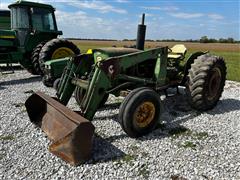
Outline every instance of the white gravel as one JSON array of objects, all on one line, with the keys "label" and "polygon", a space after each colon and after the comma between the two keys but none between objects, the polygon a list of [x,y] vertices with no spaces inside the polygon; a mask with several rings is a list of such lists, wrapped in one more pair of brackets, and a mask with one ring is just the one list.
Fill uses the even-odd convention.
[{"label": "white gravel", "polygon": [[[226,82],[225,90],[220,102],[213,110],[202,113],[192,110],[188,105],[183,95],[178,95],[162,100],[164,113],[162,115],[163,124],[152,133],[139,139],[132,139],[126,136],[117,122],[118,108],[115,102],[120,102],[121,98],[110,97],[105,107],[99,110],[96,114],[93,122],[96,128],[96,136],[94,142],[94,149],[92,159],[86,163],[77,167],[72,167],[60,159],[53,155],[48,150],[48,146],[50,142],[43,132],[30,123],[24,105],[25,100],[30,96],[29,91],[33,91],[40,90],[51,95],[55,93],[53,89],[44,87],[39,77],[32,76],[25,71],[18,70],[13,74],[8,74],[0,75],[0,179],[128,179],[218,179],[240,179],[240,83],[229,81]],[[73,97],[68,107],[76,109],[78,108]]]}]

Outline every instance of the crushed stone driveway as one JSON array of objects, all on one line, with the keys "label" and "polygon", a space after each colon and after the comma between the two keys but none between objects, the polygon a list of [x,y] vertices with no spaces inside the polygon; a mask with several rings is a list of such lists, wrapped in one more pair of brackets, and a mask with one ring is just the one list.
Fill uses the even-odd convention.
[{"label": "crushed stone driveway", "polygon": [[[73,167],[63,161],[50,153],[48,149],[50,142],[44,133],[30,122],[25,109],[24,103],[33,91],[40,90],[52,96],[56,93],[54,90],[43,86],[40,77],[30,75],[26,70],[16,70],[14,74],[0,74],[0,175],[0,179],[118,179],[218,179],[240,179],[240,83],[231,81],[226,82],[225,89],[221,99],[214,109],[206,112],[199,112],[190,108],[186,100],[186,96],[183,91],[181,95],[176,95],[167,99],[161,96],[163,106],[161,119],[162,121],[158,128],[151,133],[138,139],[129,138],[123,131],[117,120],[120,105],[122,98],[110,96],[105,106],[98,110],[94,118],[93,123],[96,128],[95,133],[92,157],[89,161],[77,167]],[[78,110],[78,107],[73,97],[67,107]]]}]

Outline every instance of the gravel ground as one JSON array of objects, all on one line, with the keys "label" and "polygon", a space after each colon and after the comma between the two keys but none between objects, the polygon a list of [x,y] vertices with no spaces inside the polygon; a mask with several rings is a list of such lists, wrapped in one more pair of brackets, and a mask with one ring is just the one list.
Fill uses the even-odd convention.
[{"label": "gravel ground", "polygon": [[[31,75],[25,71],[20,70],[16,70],[14,74],[8,74],[0,75],[0,100],[1,104],[0,113],[1,124],[0,125],[0,179],[240,179],[240,92],[240,83],[229,81],[226,82],[225,90],[220,102],[213,110],[202,113],[192,110],[188,105],[183,94],[167,98],[161,97],[163,105],[162,124],[152,133],[139,139],[132,139],[126,136],[117,122],[118,106],[122,99],[110,96],[106,105],[96,113],[93,123],[96,128],[96,135],[94,141],[94,149],[92,159],[85,163],[77,167],[72,167],[60,159],[48,152],[48,145],[51,143],[43,132],[30,123],[24,105],[25,100],[30,96],[31,91],[40,90],[50,95],[54,95],[54,90],[43,86],[39,77]],[[68,107],[74,109],[78,108],[73,97]]]}]

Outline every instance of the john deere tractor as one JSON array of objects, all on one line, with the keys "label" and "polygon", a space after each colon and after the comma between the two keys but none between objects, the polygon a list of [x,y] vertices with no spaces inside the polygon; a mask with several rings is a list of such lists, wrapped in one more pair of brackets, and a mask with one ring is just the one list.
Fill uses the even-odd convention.
[{"label": "john deere tractor", "polygon": [[58,30],[54,12],[56,10],[50,5],[45,4],[23,1],[20,0],[8,6],[11,12],[11,30],[3,29],[0,30],[0,64],[4,63],[19,63],[30,72],[33,74],[38,74],[42,75],[44,66],[42,64],[47,60],[59,58],[69,56],[80,53],[80,51],[72,42],[62,39],[56,38],[63,33]]},{"label": "john deere tractor", "polygon": [[[160,94],[170,87],[184,86],[186,89],[186,94],[192,108],[201,111],[209,110],[215,107],[221,96],[224,87],[226,75],[226,67],[223,58],[212,55],[206,52],[198,52],[194,53],[187,59],[185,64],[181,65],[181,61],[185,59],[186,49],[184,45],[177,45],[171,48],[166,46],[148,50],[144,50],[145,25],[142,23],[139,27],[136,48],[105,48],[93,49],[92,53],[79,55],[69,59],[67,65],[64,69],[60,82],[57,88],[57,96],[52,98],[41,92],[37,92],[31,95],[27,100],[25,104],[30,120],[44,131],[53,142],[50,146],[49,150],[54,154],[60,157],[71,164],[76,165],[89,158],[91,154],[91,148],[94,131],[94,127],[91,122],[96,112],[105,102],[109,94],[117,96],[126,96],[119,108],[118,120],[125,133],[132,138],[136,138],[147,134],[154,130],[162,120],[161,116],[162,112]],[[74,112],[66,107],[75,91],[75,98],[79,105],[79,111]]]},{"label": "john deere tractor", "polygon": [[6,30],[11,28],[10,11],[8,10],[0,10],[0,30],[3,29],[5,29]]}]

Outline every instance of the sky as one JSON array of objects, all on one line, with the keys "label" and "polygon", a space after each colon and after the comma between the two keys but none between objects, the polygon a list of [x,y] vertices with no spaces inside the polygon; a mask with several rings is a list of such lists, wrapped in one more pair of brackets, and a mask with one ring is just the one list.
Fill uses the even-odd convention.
[{"label": "sky", "polygon": [[[56,17],[58,25],[58,29],[63,31],[64,37],[85,38],[114,39],[132,39],[136,38],[137,26],[140,22],[142,13],[146,14],[145,22],[147,26],[147,31],[146,38],[155,40],[160,39],[178,39],[182,40],[191,39],[199,39],[203,36],[207,36],[210,38],[226,38],[231,37],[237,40],[240,40],[240,0],[32,0],[38,2],[52,4],[56,9]],[[7,5],[15,1],[11,0],[0,0],[0,9],[7,9]]]}]

